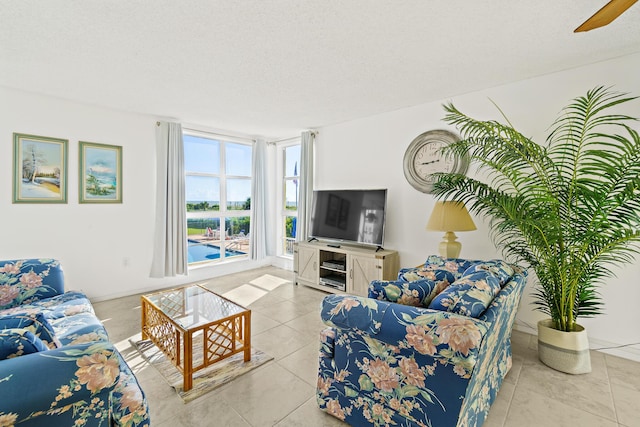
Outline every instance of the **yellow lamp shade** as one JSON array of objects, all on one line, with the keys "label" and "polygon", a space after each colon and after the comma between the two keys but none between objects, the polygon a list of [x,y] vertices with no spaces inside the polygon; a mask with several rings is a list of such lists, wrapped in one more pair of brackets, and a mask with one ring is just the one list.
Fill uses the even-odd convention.
[{"label": "yellow lamp shade", "polygon": [[445,258],[458,258],[461,250],[461,243],[456,241],[457,237],[453,231],[472,231],[477,229],[464,204],[464,203],[456,201],[438,201],[435,205],[427,224],[426,229],[430,231],[445,231],[445,235],[443,240],[439,246],[440,255]]}]

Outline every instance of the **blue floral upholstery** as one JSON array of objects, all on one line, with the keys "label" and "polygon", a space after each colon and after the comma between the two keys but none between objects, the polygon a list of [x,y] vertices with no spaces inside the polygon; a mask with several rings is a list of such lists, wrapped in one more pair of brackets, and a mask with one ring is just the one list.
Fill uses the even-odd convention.
[{"label": "blue floral upholstery", "polygon": [[486,310],[491,302],[501,289],[499,280],[495,275],[488,271],[478,271],[463,276],[445,289],[433,299],[429,306],[430,309],[447,311],[476,318]]},{"label": "blue floral upholstery", "polygon": [[428,257],[423,266],[411,268],[404,268],[399,271],[398,279],[409,282],[421,279],[430,279],[442,284],[450,284],[462,276],[467,269],[479,261],[477,260],[470,260],[455,258],[442,258],[441,256],[433,255]]},{"label": "blue floral upholstery", "polygon": [[[331,327],[322,331],[317,388],[317,400],[320,408],[354,426],[481,426],[511,365],[510,336],[517,309],[526,280],[526,272],[516,267],[509,266],[514,272],[502,287],[497,277],[484,271],[473,271],[465,280],[480,275],[497,285],[497,293],[476,318],[447,311],[405,305],[384,300],[345,295],[329,295],[323,301],[321,315],[323,322]],[[455,271],[459,278],[470,266],[459,260],[451,262],[458,265]]]},{"label": "blue floral upholstery", "polygon": [[429,257],[423,266],[417,267],[400,269],[398,276],[398,280],[392,281],[377,280],[370,283],[368,297],[370,298],[397,303],[404,305],[417,306],[427,308],[435,296],[439,294],[462,275],[475,261],[460,259],[446,259],[435,255]]},{"label": "blue floral upholstery", "polygon": [[[64,293],[63,273],[58,261],[49,259],[0,261],[0,308],[0,346],[0,426],[144,426],[150,426],[148,406],[144,394],[130,368],[109,340],[106,331],[94,313],[92,305],[84,294],[72,291]],[[2,353],[16,343],[20,347],[3,358]]]},{"label": "blue floral upholstery", "polygon": [[30,310],[29,311],[19,312],[0,317],[0,330],[7,329],[13,329],[18,328],[27,330],[31,332],[36,336],[49,348],[55,348],[59,346],[59,342],[55,337],[55,333],[53,328],[44,316],[43,313]]},{"label": "blue floral upholstery", "polygon": [[63,293],[63,273],[58,261],[51,259],[26,259],[28,260],[0,261],[0,310],[58,295]]},{"label": "blue floral upholstery", "polygon": [[475,263],[465,270],[462,276],[466,276],[478,272],[489,272],[498,279],[500,286],[502,286],[514,275],[514,267],[501,260],[492,260],[488,261],[483,261]]},{"label": "blue floral upholstery", "polygon": [[409,282],[403,280],[389,281],[376,280],[371,282],[369,286],[368,297],[375,299],[398,303],[403,305],[427,307],[431,301],[448,283],[438,282],[428,279],[420,279]]},{"label": "blue floral upholstery", "polygon": [[44,342],[29,330],[17,328],[7,328],[5,329],[0,329],[0,361],[3,360],[12,358],[41,351],[45,351],[49,349]]}]

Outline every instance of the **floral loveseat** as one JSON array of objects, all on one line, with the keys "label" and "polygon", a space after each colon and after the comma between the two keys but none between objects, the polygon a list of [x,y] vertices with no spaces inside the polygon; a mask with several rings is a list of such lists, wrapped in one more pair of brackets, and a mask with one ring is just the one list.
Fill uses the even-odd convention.
[{"label": "floral loveseat", "polygon": [[422,267],[400,270],[398,281],[374,281],[369,286],[369,298],[345,295],[331,295],[324,298],[321,313],[324,323],[330,326],[321,333],[321,344],[317,396],[320,408],[354,426],[422,426],[437,427],[482,425],[511,364],[510,336],[517,309],[526,280],[526,271],[499,260],[475,261],[431,256]]},{"label": "floral loveseat", "polygon": [[50,259],[26,259],[18,260],[0,261],[0,427],[14,426],[150,426],[147,403],[144,394],[129,367],[108,339],[106,331],[94,313],[90,301],[81,293],[71,291],[64,293],[63,273],[58,261]]}]

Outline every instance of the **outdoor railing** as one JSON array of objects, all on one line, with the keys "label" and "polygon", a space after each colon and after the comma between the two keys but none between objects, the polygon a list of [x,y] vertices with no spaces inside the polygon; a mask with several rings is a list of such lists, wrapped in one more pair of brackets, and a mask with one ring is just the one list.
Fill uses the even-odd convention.
[{"label": "outdoor railing", "polygon": [[295,238],[285,238],[285,243],[284,241],[285,248],[285,252],[284,250],[285,255],[290,255],[292,256],[294,252],[294,248]]}]

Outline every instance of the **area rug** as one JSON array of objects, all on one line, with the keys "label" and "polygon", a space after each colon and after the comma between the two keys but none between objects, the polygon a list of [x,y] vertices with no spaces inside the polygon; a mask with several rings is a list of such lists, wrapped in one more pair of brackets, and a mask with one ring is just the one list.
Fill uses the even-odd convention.
[{"label": "area rug", "polygon": [[[169,385],[174,388],[177,393],[185,403],[189,402],[215,389],[252,370],[273,359],[271,356],[255,348],[251,348],[251,358],[250,362],[244,362],[244,353],[239,353],[194,373],[193,378],[193,387],[185,392],[183,388],[183,376],[167,357],[149,340],[130,339],[131,344],[139,351],[143,358],[151,364],[164,378]],[[193,355],[202,353],[201,344],[194,341]]]}]

